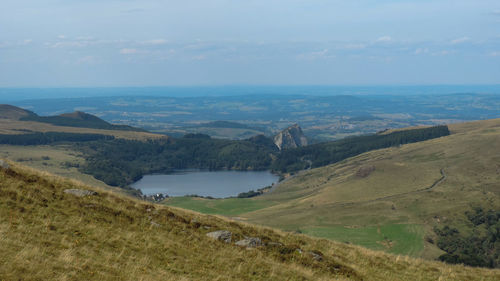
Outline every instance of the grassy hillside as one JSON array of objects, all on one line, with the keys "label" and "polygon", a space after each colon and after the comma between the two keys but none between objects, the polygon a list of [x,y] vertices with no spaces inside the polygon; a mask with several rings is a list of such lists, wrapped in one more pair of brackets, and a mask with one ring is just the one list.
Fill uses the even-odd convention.
[{"label": "grassy hillside", "polygon": [[[240,199],[247,205],[257,206],[251,212],[237,214],[240,219],[292,231],[296,231],[320,237],[353,243],[398,254],[406,254],[433,259],[444,253],[435,245],[435,236],[433,228],[450,224],[467,233],[471,232],[472,226],[465,218],[465,212],[476,206],[481,206],[488,210],[500,210],[500,119],[450,125],[451,135],[427,141],[372,151],[353,157],[332,165],[302,172],[280,184],[273,192],[251,199]],[[171,200],[167,204],[195,209],[202,204],[224,205],[224,200],[218,200],[216,204],[201,200],[197,202]],[[229,215],[222,209],[218,213]]]},{"label": "grassy hillside", "polygon": [[264,126],[254,126],[246,124],[236,122],[226,121],[215,121],[211,122],[201,122],[198,124],[190,125],[183,127],[177,127],[174,129],[163,131],[169,135],[181,137],[182,136],[189,133],[200,133],[209,135],[214,138],[225,139],[239,140],[243,140],[251,137],[256,135],[265,134],[272,134],[272,132]]},{"label": "grassy hillside", "polygon": [[27,146],[7,145],[0,145],[0,158],[9,160],[21,163],[23,165],[64,177],[78,180],[88,185],[104,188],[112,188],[101,181],[97,180],[92,176],[79,172],[78,168],[85,163],[85,159],[82,154],[74,151],[71,146],[72,145],[50,145]]},{"label": "grassy hillside", "polygon": [[58,132],[77,133],[96,134],[109,135],[118,138],[133,140],[165,139],[169,137],[168,136],[144,132],[116,130],[86,128],[75,127],[57,126],[52,124],[30,121],[20,121],[4,119],[0,119],[0,134],[17,134],[39,132]]},{"label": "grassy hillside", "polygon": [[110,130],[133,131],[145,132],[145,130],[125,125],[117,125],[111,124],[103,120],[96,116],[82,112],[76,111],[77,112],[63,114],[55,116],[46,116],[30,115],[20,118],[21,121],[32,121],[51,124],[58,126],[76,127],[85,128],[101,129]]},{"label": "grassy hillside", "polygon": [[19,119],[31,116],[36,116],[36,114],[30,111],[14,106],[6,104],[0,104],[0,119],[19,120]]},{"label": "grassy hillside", "polygon": [[[147,203],[25,168],[17,164],[8,169],[0,168],[0,247],[2,251],[0,258],[0,280],[271,280],[499,280],[500,271],[448,265],[370,251],[355,246],[262,228],[235,222],[224,219]],[[230,230],[233,234],[233,241],[249,236],[262,238],[264,245],[250,250],[210,239],[205,234],[218,229]],[[80,197],[64,192],[72,188],[98,191],[95,195]]]},{"label": "grassy hillside", "polygon": [[71,113],[63,114],[56,116],[39,116],[33,112],[15,106],[4,104],[0,104],[0,135],[10,135],[54,132],[65,133],[95,134],[113,136],[117,138],[136,140],[167,139],[167,136],[149,133],[141,129],[123,125],[113,125],[93,115],[78,111]]}]

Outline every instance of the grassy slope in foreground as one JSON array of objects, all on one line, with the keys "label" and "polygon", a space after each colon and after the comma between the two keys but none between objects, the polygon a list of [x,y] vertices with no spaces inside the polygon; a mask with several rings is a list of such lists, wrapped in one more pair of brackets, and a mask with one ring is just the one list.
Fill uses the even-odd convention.
[{"label": "grassy slope in foreground", "polygon": [[[500,119],[449,125],[452,135],[422,142],[368,152],[328,166],[307,171],[280,184],[274,192],[250,199],[241,199],[246,205],[259,206],[269,204],[268,208],[261,208],[248,213],[239,213],[238,217],[257,223],[291,231],[296,230],[312,235],[352,243],[399,254],[406,254],[433,259],[443,253],[434,245],[424,240],[426,236],[433,237],[432,227],[460,220],[472,206],[483,206],[487,209],[500,209],[500,165]],[[185,202],[167,201],[167,204],[203,211],[199,206],[211,204],[206,200],[190,201]],[[217,214],[231,215],[220,209]],[[224,200],[213,205],[225,205]],[[365,173],[359,173],[361,168]],[[432,189],[426,190],[435,184]]]},{"label": "grassy slope in foreground", "polygon": [[[83,185],[15,165],[10,170],[0,169],[0,247],[2,251],[0,258],[0,280],[32,279],[37,280],[249,280],[472,280],[499,280],[500,271],[447,265],[437,262],[430,262],[369,251],[358,247],[324,240],[315,239],[229,221],[225,219],[150,204],[98,189],[98,195],[79,197],[63,192],[68,188],[93,189]],[[265,246],[250,251],[233,245],[210,240],[204,235],[210,230],[227,229],[233,232],[235,240],[245,236],[261,237],[266,242],[280,242],[282,246]],[[306,251],[322,251],[324,258],[321,262],[312,259]],[[295,248],[300,248],[305,251],[301,254]]]}]

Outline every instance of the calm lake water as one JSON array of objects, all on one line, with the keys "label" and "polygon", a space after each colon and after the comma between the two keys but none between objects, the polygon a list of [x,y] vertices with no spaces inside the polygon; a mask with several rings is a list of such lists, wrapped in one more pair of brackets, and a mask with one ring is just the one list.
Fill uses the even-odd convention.
[{"label": "calm lake water", "polygon": [[181,196],[193,194],[204,196],[211,196],[217,198],[221,198],[235,196],[242,192],[246,192],[250,190],[254,190],[271,185],[278,181],[278,176],[272,174],[266,171],[182,171],[163,175],[147,175],[137,182],[132,185],[133,187],[141,190],[143,194],[149,195],[158,193],[162,193],[171,196]]}]

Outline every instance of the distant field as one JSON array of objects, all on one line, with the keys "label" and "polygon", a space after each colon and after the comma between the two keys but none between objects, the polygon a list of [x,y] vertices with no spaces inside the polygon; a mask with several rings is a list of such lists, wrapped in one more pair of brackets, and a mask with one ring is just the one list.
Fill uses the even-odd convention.
[{"label": "distant field", "polygon": [[209,135],[214,138],[227,139],[247,139],[256,135],[263,134],[265,132],[251,129],[229,128],[221,128],[203,127],[199,127],[189,128],[189,127],[172,130],[160,130],[157,132],[166,133],[168,136],[171,133],[180,136],[190,133],[200,133]]},{"label": "distant field", "polygon": [[[396,254],[401,254],[413,256],[420,256],[423,250],[423,239],[424,231],[422,226],[405,224],[390,224],[378,226],[352,227],[339,226],[317,227],[301,227],[293,223],[295,229],[286,226],[282,226],[285,230],[292,231],[298,231],[308,235],[323,238],[360,245],[375,250],[381,250]],[[207,214],[215,214],[227,216],[236,216],[270,207],[276,204],[270,201],[234,198],[228,199],[205,199],[190,197],[174,197],[166,200],[165,204],[169,206],[173,206],[191,210]]]},{"label": "distant field", "polygon": [[325,238],[360,245],[367,248],[375,250],[381,250],[396,254],[401,254],[413,256],[419,256],[424,248],[423,237],[424,231],[422,227],[418,225],[398,224],[389,224],[389,225],[358,227],[333,226],[329,227],[312,227],[300,229],[303,233],[313,236]]},{"label": "distant field", "polygon": [[273,205],[273,202],[256,200],[244,198],[216,199],[205,199],[193,197],[174,197],[166,200],[164,204],[168,205],[188,209],[207,214],[217,214],[229,216],[233,216],[254,211],[260,209]]}]

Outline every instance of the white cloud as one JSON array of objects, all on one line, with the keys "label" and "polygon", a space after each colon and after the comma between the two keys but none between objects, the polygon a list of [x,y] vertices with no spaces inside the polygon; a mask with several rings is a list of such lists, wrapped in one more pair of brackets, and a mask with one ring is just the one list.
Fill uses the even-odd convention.
[{"label": "white cloud", "polygon": [[153,40],[149,40],[140,42],[141,44],[146,45],[163,45],[167,43],[168,41],[164,39],[151,39]]},{"label": "white cloud", "polygon": [[432,53],[433,56],[446,56],[457,52],[448,50],[443,50],[441,51]]},{"label": "white cloud", "polygon": [[307,60],[327,59],[335,58],[335,55],[330,54],[329,49],[324,49],[320,51],[316,51],[308,53],[301,54],[297,56],[297,58]]},{"label": "white cloud", "polygon": [[131,8],[133,9],[123,10],[122,13],[141,13],[146,11],[146,9],[138,8]]},{"label": "white cloud", "polygon": [[57,38],[60,39],[64,39],[67,37],[64,35],[58,35]]},{"label": "white cloud", "polygon": [[127,55],[131,54],[135,54],[139,52],[138,51],[137,49],[129,48],[124,48],[119,51],[121,55],[122,54]]},{"label": "white cloud", "polygon": [[78,40],[83,41],[81,40],[86,41],[94,40],[94,38],[90,36],[79,36],[75,38],[77,39],[75,40]]},{"label": "white cloud", "polygon": [[451,41],[450,43],[453,44],[459,44],[467,42],[471,40],[471,38],[465,36],[465,37],[458,38]]},{"label": "white cloud", "polygon": [[389,42],[393,40],[392,37],[388,36],[383,36],[378,38],[377,38],[376,42]]},{"label": "white cloud", "polygon": [[204,55],[200,55],[192,57],[193,60],[202,61],[200,60],[205,60],[206,58],[206,56]]},{"label": "white cloud", "polygon": [[77,64],[95,64],[99,61],[93,56],[84,56],[86,57],[82,57],[78,59],[77,60]]},{"label": "white cloud", "polygon": [[20,44],[21,45],[28,45],[32,43],[34,41],[31,39],[27,39],[23,40]]},{"label": "white cloud", "polygon": [[51,48],[56,48],[73,47],[83,47],[87,46],[87,44],[86,42],[76,41],[60,41],[53,44],[49,44]]},{"label": "white cloud", "polygon": [[427,48],[417,48],[414,53],[416,55],[425,54],[429,52],[429,49]]},{"label": "white cloud", "polygon": [[352,50],[357,50],[366,48],[366,45],[364,44],[358,43],[360,44],[351,43],[353,44],[348,44],[342,47],[345,49]]}]

